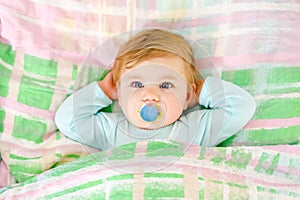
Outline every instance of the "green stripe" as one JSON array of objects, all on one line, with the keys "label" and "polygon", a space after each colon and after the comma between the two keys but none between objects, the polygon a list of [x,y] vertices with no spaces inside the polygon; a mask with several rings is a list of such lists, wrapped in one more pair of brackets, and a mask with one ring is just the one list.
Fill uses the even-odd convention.
[{"label": "green stripe", "polygon": [[76,159],[80,158],[80,155],[72,154],[67,154],[66,157],[68,158],[72,158]]},{"label": "green stripe", "polygon": [[267,83],[275,83],[279,84],[286,83],[300,82],[300,67],[281,67],[279,68],[271,68],[268,76]]},{"label": "green stripe", "polygon": [[[11,172],[11,173],[15,179],[16,179],[18,183],[23,183],[25,180],[27,184],[27,181],[32,179],[33,178],[38,174],[41,174],[39,173],[34,174],[32,173],[25,173],[17,171],[13,171],[15,172]],[[20,187],[21,189],[22,191],[22,187]]]},{"label": "green stripe", "polygon": [[182,178],[184,177],[183,174],[169,173],[146,173],[145,172],[144,177],[149,178]]},{"label": "green stripe", "polygon": [[246,169],[252,157],[251,153],[240,149],[233,149],[231,153],[231,155],[230,159],[225,161],[225,164],[229,166],[235,167],[239,169]]},{"label": "green stripe", "polygon": [[247,137],[248,135],[247,141],[251,143],[249,144],[256,145],[264,145],[285,144],[294,144],[298,143],[298,139],[300,136],[300,126],[290,126],[292,127],[273,129],[268,129],[250,130],[246,132]]},{"label": "green stripe", "polygon": [[0,81],[0,96],[7,97],[9,88],[9,82],[11,77],[12,71],[1,64],[0,65],[0,72],[1,76]]},{"label": "green stripe", "polygon": [[42,157],[43,156],[33,157],[31,158],[19,156],[20,155],[10,154],[9,157],[13,159],[20,160],[32,160],[41,159]]},{"label": "green stripe", "polygon": [[9,168],[13,175],[15,176],[15,174],[38,174],[42,173],[42,169],[40,163],[36,163],[32,162],[28,163],[29,162],[21,162],[17,164],[10,163],[12,164],[9,164]]},{"label": "green stripe", "polygon": [[246,185],[243,185],[229,182],[227,184],[232,187],[235,187],[245,189],[250,188]]},{"label": "green stripe", "polygon": [[183,156],[184,152],[183,150],[184,147],[179,144],[175,143],[166,143],[158,141],[149,141],[147,144],[147,149],[146,156],[174,156],[179,157]]},{"label": "green stripe", "polygon": [[217,148],[213,153],[213,155],[215,155],[214,157],[210,159],[210,161],[216,164],[219,164],[225,161],[223,160],[226,160],[226,148]]},{"label": "green stripe", "polygon": [[135,153],[136,143],[131,143],[119,147],[115,149],[113,149],[111,155],[109,155],[108,160],[126,160],[134,157]]},{"label": "green stripe", "polygon": [[16,51],[12,50],[12,46],[4,44],[0,42],[0,58],[5,62],[10,65],[14,65],[16,55]]},{"label": "green stripe", "polygon": [[104,70],[98,73],[100,74],[99,80],[103,80],[105,77],[110,71],[111,70]]},{"label": "green stripe", "polygon": [[96,165],[103,162],[107,158],[104,156],[104,152],[98,152],[100,153],[91,154],[80,159],[72,162],[70,162],[66,165],[62,165],[54,169],[48,173],[49,176],[54,177],[60,176],[63,174],[71,172],[74,172],[90,166]]},{"label": "green stripe", "polygon": [[199,154],[199,155],[198,159],[201,160],[205,159],[206,155],[206,147],[202,146],[200,146],[201,150]]},{"label": "green stripe", "polygon": [[72,80],[76,80],[78,69],[77,65],[73,65],[72,76]]},{"label": "green stripe", "polygon": [[204,189],[200,189],[202,190],[199,190],[199,199],[201,200],[205,199],[204,192],[205,194],[205,190]]},{"label": "green stripe", "polygon": [[146,182],[145,185],[144,194],[144,198],[147,199],[151,199],[170,198],[184,198],[184,186],[181,184],[172,183],[168,182],[167,183],[161,182]]},{"label": "green stripe", "polygon": [[0,110],[0,133],[2,133],[4,129],[4,122],[5,116],[6,114],[4,110]]},{"label": "green stripe", "polygon": [[124,200],[128,199],[132,199],[133,197],[132,190],[133,192],[133,187],[132,183],[120,183],[117,185],[112,185],[110,189],[110,194],[108,199]]},{"label": "green stripe", "polygon": [[259,119],[267,119],[282,118],[286,118],[299,117],[300,115],[300,98],[279,98],[281,99],[276,99],[264,100],[260,101],[258,106],[254,117],[252,118]]},{"label": "green stripe", "polygon": [[60,140],[61,138],[61,134],[59,130],[57,130],[56,133],[56,140]]},{"label": "green stripe", "polygon": [[234,83],[240,86],[244,86],[251,85],[255,83],[255,78],[254,80],[255,74],[255,70],[251,69],[246,69],[246,70],[228,71],[226,71],[222,73],[222,77],[223,79]]},{"label": "green stripe", "polygon": [[258,186],[256,187],[258,192],[265,192],[273,194],[282,195],[290,197],[297,199],[299,199],[300,197],[300,193],[293,192],[289,192],[284,190],[277,189],[277,190],[271,188],[267,188],[260,186]]},{"label": "green stripe", "polygon": [[[46,196],[46,199],[50,199],[58,197],[71,193],[75,192],[79,190],[82,190],[90,188],[96,186],[100,184],[103,184],[103,181],[101,180],[97,180],[95,181],[91,181],[87,183],[67,189],[65,189],[59,192],[51,194],[51,195]],[[99,193],[104,193],[104,191],[99,191]]]},{"label": "green stripe", "polygon": [[21,81],[19,89],[18,99],[18,102],[31,106],[38,108],[45,109],[43,110],[48,110],[51,104],[54,91],[53,87],[51,87],[51,85],[55,85],[55,81],[41,80],[24,75],[23,74]]},{"label": "green stripe", "polygon": [[276,88],[270,89],[272,88],[268,88],[263,92],[266,94],[279,94],[294,93],[300,93],[300,87],[288,87],[286,88]]},{"label": "green stripe", "polygon": [[63,157],[62,156],[62,154],[60,153],[56,153],[55,156],[59,158]]},{"label": "green stripe", "polygon": [[254,169],[256,172],[270,174],[268,175],[272,175],[277,166],[279,162],[280,156],[280,154],[272,155],[268,154],[263,152],[262,155],[261,155],[258,163]]},{"label": "green stripe", "polygon": [[19,116],[15,116],[14,123],[14,128],[12,134],[14,137],[19,138],[25,139],[31,141],[32,141],[38,144],[43,142],[43,137],[45,133],[47,128],[47,124],[43,123],[39,121],[27,119]]},{"label": "green stripe", "polygon": [[55,78],[57,75],[57,62],[56,62],[52,60],[44,59],[34,56],[25,54],[24,57],[24,70],[31,73],[36,74],[43,76]]},{"label": "green stripe", "polygon": [[106,180],[111,181],[120,180],[133,179],[133,174],[123,174],[119,175],[115,175],[107,178]]}]

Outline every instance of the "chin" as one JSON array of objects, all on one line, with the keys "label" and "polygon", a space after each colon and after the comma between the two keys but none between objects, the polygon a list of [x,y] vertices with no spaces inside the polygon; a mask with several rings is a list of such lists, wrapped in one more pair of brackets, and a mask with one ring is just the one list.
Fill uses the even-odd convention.
[{"label": "chin", "polygon": [[161,124],[163,123],[155,123],[157,122],[147,123],[146,124],[145,122],[136,124],[132,123],[132,124],[141,129],[148,130],[153,130],[162,128],[167,126],[173,123],[174,122],[165,123]]}]

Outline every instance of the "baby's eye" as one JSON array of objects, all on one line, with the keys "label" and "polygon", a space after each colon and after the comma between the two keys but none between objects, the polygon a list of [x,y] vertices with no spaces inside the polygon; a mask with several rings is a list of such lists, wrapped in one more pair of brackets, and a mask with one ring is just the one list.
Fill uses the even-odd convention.
[{"label": "baby's eye", "polygon": [[160,88],[166,89],[170,88],[174,86],[172,83],[168,82],[164,82],[160,84]]},{"label": "baby's eye", "polygon": [[137,81],[135,81],[131,83],[131,86],[137,88],[142,88],[145,86],[141,83],[143,82]]}]

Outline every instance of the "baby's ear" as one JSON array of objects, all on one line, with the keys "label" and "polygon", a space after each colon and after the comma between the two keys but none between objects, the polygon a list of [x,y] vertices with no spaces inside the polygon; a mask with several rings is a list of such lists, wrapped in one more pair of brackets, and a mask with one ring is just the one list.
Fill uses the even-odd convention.
[{"label": "baby's ear", "polygon": [[191,107],[195,106],[198,102],[198,98],[197,100],[196,97],[195,93],[196,85],[194,84],[190,84],[187,89],[186,100],[185,99],[185,104],[183,108],[184,110]]}]

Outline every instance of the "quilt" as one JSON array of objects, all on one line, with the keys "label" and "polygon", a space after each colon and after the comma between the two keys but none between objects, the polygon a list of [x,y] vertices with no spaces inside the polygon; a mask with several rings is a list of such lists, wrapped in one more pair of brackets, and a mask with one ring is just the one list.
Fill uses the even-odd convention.
[{"label": "quilt", "polygon": [[0,198],[15,199],[219,199],[300,199],[300,175],[300,147],[294,148],[286,145],[262,147],[231,147],[207,148],[169,141],[161,141],[138,142],[122,146],[113,150],[89,155],[85,157],[58,167],[35,177],[18,185],[0,190]]}]

